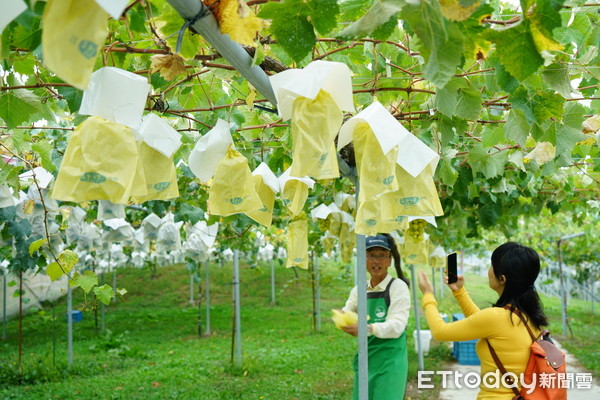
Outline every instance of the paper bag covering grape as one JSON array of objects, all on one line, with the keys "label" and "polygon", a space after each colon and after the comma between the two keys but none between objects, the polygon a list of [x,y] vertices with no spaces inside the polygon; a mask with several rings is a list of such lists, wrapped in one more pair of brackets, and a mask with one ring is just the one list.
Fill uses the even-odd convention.
[{"label": "paper bag covering grape", "polygon": [[414,264],[425,265],[429,264],[429,241],[425,239],[424,229],[427,224],[427,222],[421,219],[417,219],[409,222],[409,228],[405,231],[403,248],[401,252],[402,256],[407,264]]},{"label": "paper bag covering grape", "polygon": [[293,159],[291,170],[291,176],[311,176],[317,179],[327,179],[339,177],[339,172],[334,141],[342,122],[342,113],[335,101],[328,92],[321,90],[314,99],[299,97],[293,102],[291,128],[292,135]]},{"label": "paper bag covering grape", "polygon": [[58,200],[78,202],[93,200],[108,200],[113,203],[127,204],[131,193],[145,193],[146,184],[144,175],[136,177],[139,156],[136,143],[131,129],[123,125],[97,117],[90,117],[76,128],[69,141],[56,181],[51,197]]},{"label": "paper bag covering grape", "polygon": [[148,145],[144,142],[137,142],[139,158],[136,174],[136,179],[145,180],[146,186],[143,191],[137,192],[133,191],[131,195],[134,202],[140,203],[151,200],[166,200],[178,197],[179,195],[176,170],[172,157],[166,157],[158,151]]},{"label": "paper bag covering grape", "polygon": [[246,212],[246,215],[267,228],[271,226],[275,196],[275,192],[264,182],[263,176],[259,175],[254,175],[253,178],[255,190],[259,197],[262,204],[261,208],[254,211]]},{"label": "paper bag covering grape", "polygon": [[309,186],[305,183],[299,180],[294,179],[290,179],[283,185],[282,195],[282,199],[284,204],[288,209],[293,217],[301,212],[308,197]]},{"label": "paper bag covering grape", "polygon": [[288,268],[296,266],[304,269],[308,269],[308,221],[305,214],[301,213],[297,218],[291,221],[288,227],[287,259],[286,268]]},{"label": "paper bag covering grape", "polygon": [[224,157],[217,165],[209,191],[208,208],[210,214],[216,215],[227,216],[239,213],[246,213],[258,210],[263,207],[261,200],[255,189],[254,180],[248,165],[248,160],[230,145]]},{"label": "paper bag covering grape", "polygon": [[98,52],[104,44],[108,33],[107,24],[108,14],[93,0],[48,0],[42,19],[42,36],[43,58],[44,63],[49,69],[66,82],[81,90],[85,90],[90,79]]}]

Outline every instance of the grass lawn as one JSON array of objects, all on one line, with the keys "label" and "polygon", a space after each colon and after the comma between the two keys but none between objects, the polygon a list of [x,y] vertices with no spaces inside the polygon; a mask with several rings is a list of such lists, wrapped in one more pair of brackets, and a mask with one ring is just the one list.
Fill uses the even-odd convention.
[{"label": "grass lawn", "polygon": [[[276,261],[277,305],[270,305],[270,278],[268,265],[252,268],[242,262],[241,271],[243,368],[233,368],[230,364],[232,307],[231,292],[232,264],[211,265],[211,337],[198,337],[198,306],[189,304],[189,274],[183,266],[159,268],[154,277],[149,270],[123,269],[118,271],[118,286],[128,288],[126,299],[105,308],[105,332],[96,333],[93,312],[84,312],[84,321],[74,324],[74,364],[68,368],[66,348],[65,298],[53,305],[56,318],[52,318],[52,304],[46,304],[43,312],[27,314],[23,323],[23,374],[19,381],[17,370],[17,320],[9,321],[7,341],[0,342],[0,399],[333,399],[351,398],[353,376],[351,362],[356,350],[355,339],[335,329],[329,318],[329,309],[342,307],[352,285],[352,271],[336,263],[322,263],[321,297],[323,320],[321,333],[312,331],[312,292],[308,273],[300,270],[296,281],[294,271],[283,268]],[[567,340],[556,335],[594,373],[598,373],[598,333],[593,330],[594,319],[587,311],[587,304],[570,304],[573,332],[582,339]],[[417,359],[413,343],[414,318],[410,318],[408,329],[409,362],[410,366],[407,397],[414,399],[437,399],[436,391],[416,391]],[[444,364],[453,360],[445,343],[434,343],[424,362],[427,370],[443,369]],[[467,277],[469,290],[478,304],[486,306],[495,299],[484,278]],[[560,303],[558,299],[544,299],[554,324],[550,326],[554,333],[560,333]],[[449,291],[440,302],[440,309],[445,313],[460,312]],[[79,289],[74,296],[75,306],[84,302]],[[202,323],[204,327],[204,304],[201,305]],[[423,317],[421,326],[426,329]]]}]

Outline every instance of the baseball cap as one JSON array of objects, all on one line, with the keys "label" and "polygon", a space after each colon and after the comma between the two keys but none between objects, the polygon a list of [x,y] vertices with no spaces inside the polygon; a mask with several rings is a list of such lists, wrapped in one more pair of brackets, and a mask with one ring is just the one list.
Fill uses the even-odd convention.
[{"label": "baseball cap", "polygon": [[391,245],[389,241],[388,237],[387,237],[383,235],[379,234],[375,236],[370,236],[366,237],[366,249],[369,249],[373,247],[380,247],[391,251]]}]

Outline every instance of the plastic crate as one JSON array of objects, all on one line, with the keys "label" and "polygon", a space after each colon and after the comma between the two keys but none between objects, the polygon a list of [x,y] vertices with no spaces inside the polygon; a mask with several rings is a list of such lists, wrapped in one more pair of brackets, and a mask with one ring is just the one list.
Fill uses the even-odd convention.
[{"label": "plastic crate", "polygon": [[[476,353],[476,345],[478,341],[477,339],[469,341],[455,342],[453,344],[453,355],[458,361],[459,365],[481,365],[480,361]],[[452,321],[456,321],[464,319],[464,314],[460,313],[456,313],[452,315]]]},{"label": "plastic crate", "polygon": [[[75,322],[79,322],[83,319],[83,315],[81,311],[79,310],[71,310],[72,320],[75,324]],[[65,317],[67,322],[68,322],[68,313],[65,313]]]}]

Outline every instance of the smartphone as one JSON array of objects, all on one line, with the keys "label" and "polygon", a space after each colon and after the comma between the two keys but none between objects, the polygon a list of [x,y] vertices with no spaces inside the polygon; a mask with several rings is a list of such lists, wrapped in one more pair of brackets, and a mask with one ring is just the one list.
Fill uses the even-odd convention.
[{"label": "smartphone", "polygon": [[458,253],[454,252],[447,256],[447,268],[448,284],[455,283],[457,282],[457,254]]}]

